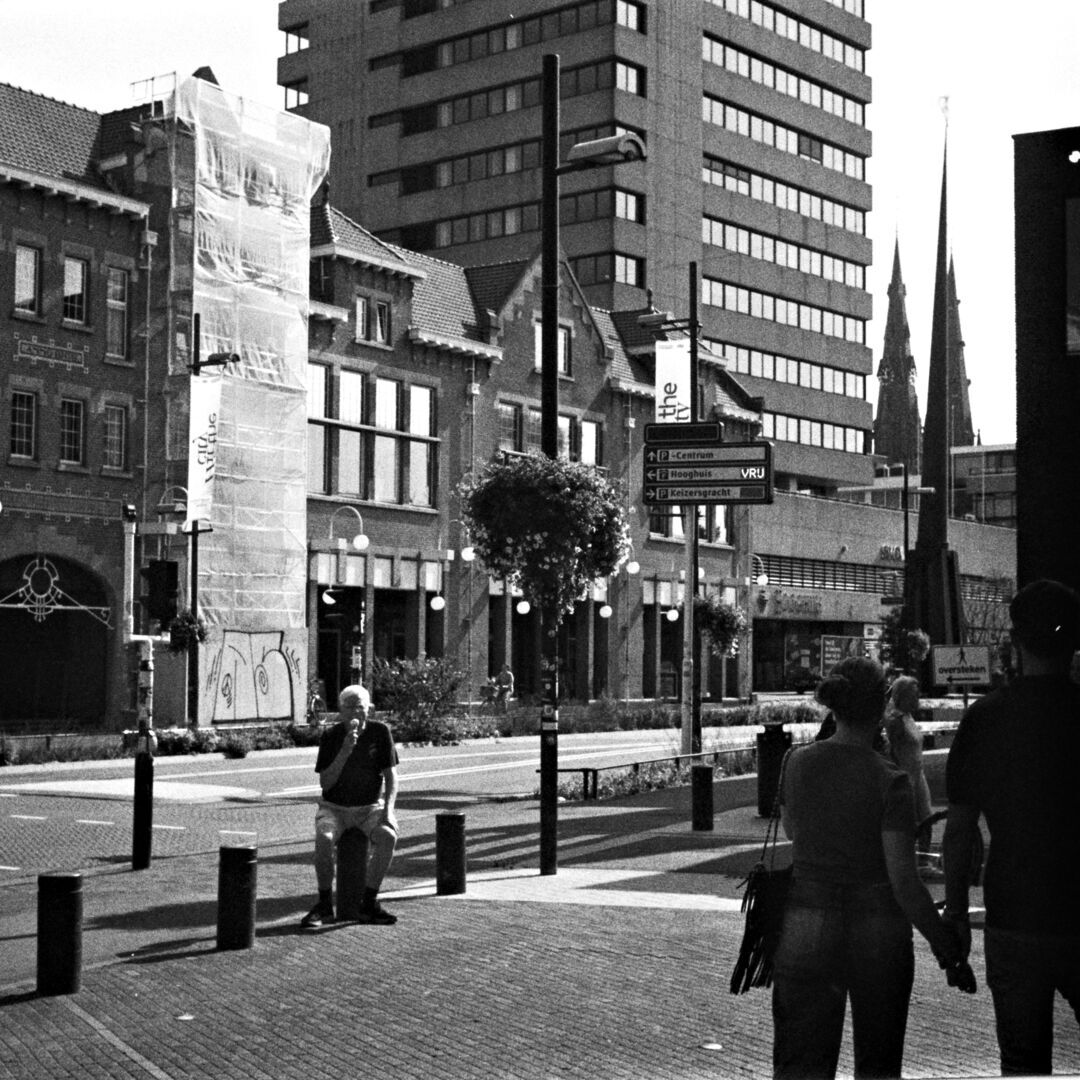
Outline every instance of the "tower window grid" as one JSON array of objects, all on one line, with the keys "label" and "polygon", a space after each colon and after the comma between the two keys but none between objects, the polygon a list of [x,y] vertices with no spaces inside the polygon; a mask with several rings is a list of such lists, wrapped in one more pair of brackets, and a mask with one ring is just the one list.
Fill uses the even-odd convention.
[{"label": "tower window grid", "polygon": [[[412,107],[371,116],[368,122],[370,129],[400,122],[403,137],[481,120],[493,116],[538,106],[540,102],[540,79],[530,78]],[[560,98],[564,100],[603,89],[617,88],[641,97],[646,95],[646,79],[644,70],[621,60],[608,58],[572,68],[562,70],[560,82]]]},{"label": "tower window grid", "polygon": [[467,63],[593,29],[598,26],[617,24],[642,33],[645,23],[642,6],[632,0],[587,0],[536,16],[520,19],[431,43],[399,54],[391,54],[373,58],[370,65],[374,69],[390,66],[400,60],[402,77],[410,77]]},{"label": "tower window grid", "polygon": [[[710,4],[751,22],[756,25],[860,72],[865,71],[865,50],[799,19],[774,6],[754,0],[705,0]],[[847,3],[858,4],[860,10],[857,14],[862,17],[861,0],[847,0],[842,4],[836,0],[825,0],[835,6],[847,9]]]},{"label": "tower window grid", "polygon": [[836,312],[713,278],[702,278],[702,299],[703,303],[737,313],[766,320],[858,344],[865,344],[865,321]]},{"label": "tower window grid", "polygon": [[858,180],[864,180],[865,158],[812,136],[727,103],[711,94],[704,94],[702,105],[702,117],[703,121],[798,157],[816,161],[824,167]]},{"label": "tower window grid", "polygon": [[863,429],[779,413],[762,412],[762,435],[766,438],[808,446],[859,454],[869,453],[871,433]]},{"label": "tower window grid", "polygon": [[11,423],[9,449],[12,457],[33,460],[37,455],[37,395],[32,392],[15,390],[11,393]]},{"label": "tower window grid", "polygon": [[706,343],[711,350],[723,356],[737,374],[743,374],[865,401],[866,376],[858,373],[736,345],[732,343],[706,339]]},{"label": "tower window grid", "polygon": [[764,59],[734,47],[722,40],[707,34],[703,37],[702,57],[704,61],[720,67],[726,71],[776,91],[812,107],[861,126],[864,124],[865,108],[864,103]]},{"label": "tower window grid", "polygon": [[731,192],[841,228],[858,235],[865,235],[865,212],[812,192],[754,172],[746,168],[705,154],[703,158],[702,181]]},{"label": "tower window grid", "polygon": [[756,232],[730,222],[706,216],[702,222],[702,240],[705,244],[722,248],[728,251],[771,263],[855,288],[863,289],[865,284],[865,267],[857,263],[772,236]]}]

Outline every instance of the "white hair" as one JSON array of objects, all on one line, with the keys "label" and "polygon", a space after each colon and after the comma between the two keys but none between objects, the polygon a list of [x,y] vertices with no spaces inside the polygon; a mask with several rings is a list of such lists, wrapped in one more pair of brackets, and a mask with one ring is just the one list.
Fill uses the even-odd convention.
[{"label": "white hair", "polygon": [[353,684],[343,688],[339,694],[339,705],[344,704],[346,697],[355,697],[365,709],[371,708],[371,698],[369,690],[361,684]]}]

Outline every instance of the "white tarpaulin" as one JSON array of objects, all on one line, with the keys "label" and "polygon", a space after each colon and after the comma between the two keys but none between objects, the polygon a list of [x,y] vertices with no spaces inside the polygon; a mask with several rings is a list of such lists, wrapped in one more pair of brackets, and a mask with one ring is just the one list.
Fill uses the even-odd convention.
[{"label": "white tarpaulin", "polygon": [[[180,223],[174,232],[172,288],[179,295],[191,290],[192,313],[200,316],[199,354],[236,353],[240,359],[217,375],[202,374],[192,381],[190,404],[189,513],[212,523],[200,542],[199,587],[200,613],[210,625],[251,631],[292,630],[305,626],[306,552],[306,387],[308,291],[310,249],[309,206],[329,164],[329,129],[298,116],[246,101],[203,79],[190,78],[177,88],[175,111],[181,126],[174,175],[174,210]],[[216,382],[218,391],[211,472],[204,474],[207,404],[201,397]],[[187,340],[187,355],[175,355],[175,373],[187,364],[192,343]],[[212,505],[196,511],[191,508],[208,496],[212,476]]]}]

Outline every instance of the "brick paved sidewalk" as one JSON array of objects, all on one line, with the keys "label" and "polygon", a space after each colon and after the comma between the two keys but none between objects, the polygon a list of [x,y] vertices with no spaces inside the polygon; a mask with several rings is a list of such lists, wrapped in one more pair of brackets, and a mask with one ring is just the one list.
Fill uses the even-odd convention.
[{"label": "brick paved sidewalk", "polygon": [[[395,864],[385,903],[401,917],[395,928],[332,925],[316,932],[301,932],[297,921],[312,899],[309,844],[271,846],[259,852],[258,935],[251,951],[216,952],[216,853],[156,861],[150,870],[87,877],[85,939],[89,944],[78,994],[38,999],[25,975],[33,969],[34,925],[25,908],[0,918],[0,1078],[284,1080],[334,1080],[371,1075],[390,1080],[549,1080],[563,1078],[654,1080],[769,1076],[772,1030],[767,991],[733,998],[726,987],[742,928],[735,887],[760,837],[763,824],[749,807],[719,813],[714,833],[690,834],[684,792],[672,791],[601,807],[567,808],[562,817],[559,874],[543,878],[536,872],[536,804],[486,804],[468,809],[469,877],[464,897],[435,897],[431,834],[417,832]],[[983,985],[974,999],[950,990],[921,940],[904,1067],[910,1077],[972,1077],[998,1073],[990,996]],[[1080,1037],[1065,1008],[1059,1010],[1057,1071],[1080,1073]],[[852,1071],[849,1035],[841,1061],[842,1075]],[[975,968],[982,984],[981,935],[976,936]]]}]

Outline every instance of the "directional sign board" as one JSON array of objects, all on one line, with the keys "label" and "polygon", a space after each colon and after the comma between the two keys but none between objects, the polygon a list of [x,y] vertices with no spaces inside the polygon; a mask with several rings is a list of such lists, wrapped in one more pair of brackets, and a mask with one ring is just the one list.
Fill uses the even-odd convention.
[{"label": "directional sign board", "polygon": [[720,442],[719,439],[688,438],[672,429],[719,428],[717,424],[648,424],[645,433],[644,502],[648,504],[753,503],[772,503],[773,496],[772,445],[766,442]]},{"label": "directional sign board", "polygon": [[946,646],[932,646],[933,681],[935,685],[988,685],[991,681],[991,651],[989,646],[969,645],[950,645]]}]

